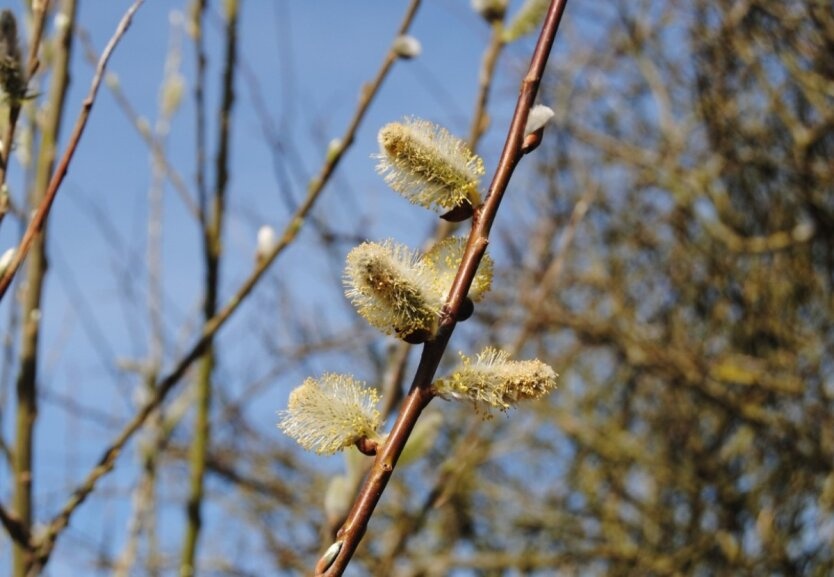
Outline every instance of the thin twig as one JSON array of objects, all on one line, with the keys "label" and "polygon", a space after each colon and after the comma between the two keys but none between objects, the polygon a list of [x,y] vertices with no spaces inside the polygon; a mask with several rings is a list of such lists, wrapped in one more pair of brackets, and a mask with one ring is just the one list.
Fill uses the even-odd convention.
[{"label": "thin twig", "polygon": [[46,193],[34,216],[28,226],[10,264],[0,279],[0,301],[3,298],[17,271],[28,252],[34,238],[42,230],[60,186],[68,170],[70,162],[75,153],[87,123],[106,66],[116,46],[126,32],[132,20],[134,14],[145,0],[135,0],[123,16],[115,32],[105,48],[100,59],[87,96],[84,101],[69,141],[62,158],[47,188]]},{"label": "thin twig", "polygon": [[[34,434],[38,411],[38,371],[41,363],[38,355],[41,330],[39,319],[44,304],[42,299],[48,266],[45,230],[33,239],[29,264],[26,271],[26,290],[21,294],[22,317],[18,371],[16,383],[17,399],[14,465],[14,508],[22,523],[31,531],[34,507],[33,483]],[[50,73],[49,97],[42,112],[40,147],[35,167],[33,184],[30,191],[28,206],[36,206],[42,201],[48,181],[54,169],[56,145],[64,112],[66,95],[69,84],[69,71],[72,49],[72,26],[76,20],[76,0],[64,0],[63,5],[68,25],[59,30],[55,37],[55,57]],[[20,546],[13,550],[13,576],[22,577],[26,574],[29,561],[29,548]]]},{"label": "thin twig", "polygon": [[[360,100],[354,115],[342,138],[342,146],[334,153],[329,154],[317,176],[310,181],[306,198],[293,216],[281,237],[267,256],[258,261],[253,271],[219,312],[204,324],[201,335],[193,346],[170,373],[157,383],[154,395],[139,410],[107,448],[83,481],[74,491],[59,513],[49,523],[37,544],[36,565],[43,568],[49,558],[59,535],[66,528],[73,513],[87,498],[101,478],[111,471],[119,455],[126,444],[167,396],[191,366],[203,353],[214,335],[228,320],[252,291],[271,265],[296,238],[302,227],[305,219],[332,175],[342,157],[353,141],[356,133],[370,105],[398,57],[390,50],[375,78],[361,90]],[[405,34],[411,25],[421,0],[411,0],[397,34]]]},{"label": "thin twig", "polygon": [[[226,17],[225,52],[221,101],[218,112],[218,150],[215,162],[216,181],[213,190],[210,214],[202,213],[203,254],[205,265],[205,294],[203,306],[204,319],[208,321],[216,314],[218,308],[223,225],[226,215],[226,199],[228,190],[232,111],[235,98],[234,82],[237,65],[239,9],[238,1],[227,2],[224,12]],[[212,381],[215,362],[215,348],[213,337],[205,348],[196,385],[196,414],[191,449],[189,494],[186,506],[187,523],[180,566],[180,576],[194,575],[198,541],[202,527],[202,511],[204,498],[206,465],[211,435],[210,416],[213,387]]]},{"label": "thin twig", "polygon": [[488,236],[499,206],[514,170],[523,155],[522,146],[527,115],[534,102],[545,67],[567,0],[552,0],[535,49],[528,72],[522,83],[521,90],[506,141],[484,205],[476,209],[466,250],[445,306],[440,329],[436,338],[425,345],[411,388],[386,442],[376,458],[362,490],[356,500],[347,520],[337,535],[337,551],[333,559],[326,559],[317,570],[317,574],[335,577],[342,575],[366,531],[369,520],[392,474],[397,461],[419,416],[434,396],[431,387],[432,380],[456,324],[456,318],[488,244]]},{"label": "thin twig", "polygon": [[[200,208],[193,198],[185,180],[167,158],[164,143],[161,139],[161,135],[150,129],[144,119],[137,111],[118,83],[106,81],[105,85],[118,106],[152,154],[152,161],[158,165],[157,170],[162,170],[189,213],[196,219],[201,219]],[[85,58],[94,65],[97,63],[98,59],[87,31],[80,29],[78,35],[84,48]]]}]

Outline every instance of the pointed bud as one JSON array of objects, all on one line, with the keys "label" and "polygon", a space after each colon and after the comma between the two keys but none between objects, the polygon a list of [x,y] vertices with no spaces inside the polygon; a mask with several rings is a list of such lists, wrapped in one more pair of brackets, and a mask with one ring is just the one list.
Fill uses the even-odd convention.
[{"label": "pointed bud", "polygon": [[257,262],[260,262],[270,254],[275,247],[277,241],[275,231],[271,226],[265,225],[260,227],[257,234],[256,255]]},{"label": "pointed bud", "polygon": [[16,248],[8,248],[0,257],[0,277],[2,277],[12,260],[16,252]]},{"label": "pointed bud", "polygon": [[328,548],[316,564],[315,571],[315,575],[321,575],[325,573],[333,563],[337,557],[343,545],[343,541],[336,541],[328,547]]},{"label": "pointed bud", "polygon": [[422,50],[421,43],[417,38],[407,35],[399,35],[394,41],[392,48],[393,52],[399,57],[403,59],[411,59],[420,55]]},{"label": "pointed bud", "polygon": [[542,140],[544,127],[549,120],[555,115],[552,109],[543,105],[536,105],[529,111],[525,129],[525,136],[522,145],[522,153],[526,154],[534,150],[538,147]]},{"label": "pointed bud", "polygon": [[329,143],[327,148],[326,157],[326,161],[329,163],[333,162],[343,151],[343,144],[341,139],[337,138],[333,138]]},{"label": "pointed bud", "polygon": [[408,119],[400,123],[390,123],[381,129],[378,136],[381,152],[378,156],[377,171],[384,176],[386,183],[413,203],[426,207],[448,211],[463,203],[480,204],[478,189],[479,180],[484,173],[483,161],[469,149],[466,144],[443,128],[425,120]]},{"label": "pointed bud", "polygon": [[376,406],[379,400],[377,392],[373,389],[365,387],[363,383],[347,375],[325,374],[318,380],[309,378],[291,393],[287,409],[280,413],[281,419],[277,426],[286,434],[293,438],[304,448],[320,454],[330,454],[349,446],[364,438],[377,438],[377,430],[381,425],[381,416]]},{"label": "pointed bud", "polygon": [[389,335],[394,334],[411,342],[418,337],[424,341],[433,336],[436,330],[441,306],[431,282],[423,267],[418,264],[416,256],[406,247],[389,241],[380,244],[367,242],[355,248],[348,254],[344,280],[347,295],[359,313],[374,327]]},{"label": "pointed bud", "polygon": [[525,129],[525,135],[528,135],[541,129],[552,119],[555,113],[549,106],[539,104],[531,108],[529,112]]},{"label": "pointed bud", "polygon": [[[440,295],[440,301],[445,302],[466,248],[467,241],[466,237],[450,237],[435,244],[420,260],[421,265],[430,270],[429,276],[436,292]],[[470,287],[468,295],[471,300],[477,302],[481,300],[491,287],[494,266],[490,256],[486,253],[479,264],[478,269]]]},{"label": "pointed bud", "polygon": [[474,361],[461,353],[461,363],[457,371],[447,378],[436,381],[433,386],[438,395],[458,399],[466,399],[505,411],[522,400],[541,398],[555,388],[557,375],[552,368],[538,360],[520,361],[511,361],[507,353],[488,346]]}]

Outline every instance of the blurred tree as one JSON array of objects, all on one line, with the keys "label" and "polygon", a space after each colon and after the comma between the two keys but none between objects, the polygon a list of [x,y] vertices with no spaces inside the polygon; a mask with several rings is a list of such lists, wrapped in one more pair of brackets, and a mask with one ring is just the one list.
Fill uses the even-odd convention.
[{"label": "blurred tree", "polygon": [[[827,2],[681,2],[597,3],[591,8],[597,41],[591,45],[585,37],[566,48],[569,58],[554,58],[551,92],[561,127],[539,159],[541,181],[530,210],[508,232],[514,257],[497,289],[507,289],[500,307],[484,307],[491,324],[561,371],[562,389],[535,422],[521,427],[514,415],[503,427],[527,433],[513,442],[514,458],[495,472],[496,462],[468,478],[476,485],[465,498],[495,503],[495,491],[507,505],[475,509],[476,549],[518,550],[517,569],[583,575],[826,575],[834,571],[834,303],[832,299],[834,191],[834,14]],[[484,574],[505,574],[495,553],[483,557]],[[496,434],[494,443],[509,444],[509,431]]]}]

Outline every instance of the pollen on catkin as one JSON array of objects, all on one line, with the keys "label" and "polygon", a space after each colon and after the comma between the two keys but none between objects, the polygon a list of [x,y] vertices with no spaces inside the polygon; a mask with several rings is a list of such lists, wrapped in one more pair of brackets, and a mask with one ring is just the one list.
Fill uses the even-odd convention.
[{"label": "pollen on catkin", "polygon": [[377,407],[379,397],[376,391],[350,376],[330,373],[318,379],[308,378],[290,394],[288,409],[279,413],[281,419],[277,425],[283,432],[294,439],[304,448],[320,454],[332,454],[349,446],[364,438],[376,438],[382,420]]},{"label": "pollen on catkin", "polygon": [[453,374],[446,378],[437,380],[433,386],[436,393],[443,397],[468,400],[504,411],[523,400],[542,398],[556,387],[557,375],[552,368],[538,360],[510,361],[508,353],[488,346],[474,359],[461,354],[461,364]]},{"label": "pollen on catkin", "polygon": [[427,339],[435,333],[442,304],[433,288],[425,268],[420,265],[415,254],[406,247],[390,241],[380,243],[366,242],[352,249],[347,257],[344,279],[346,294],[357,310],[370,324],[384,333],[406,339],[415,334],[424,335]]},{"label": "pollen on catkin", "polygon": [[[463,237],[449,237],[437,243],[420,259],[420,263],[432,272],[430,277],[435,290],[439,293],[441,302],[445,302],[466,248],[467,239]],[[484,254],[471,285],[468,295],[471,300],[477,302],[481,300],[491,287],[493,272],[493,262],[489,254]]]},{"label": "pollen on catkin", "polygon": [[406,119],[402,122],[389,123],[380,130],[378,136],[380,147],[377,169],[389,186],[413,203],[427,208],[449,210],[466,203],[476,206],[481,203],[478,187],[484,168],[482,159],[471,151],[465,142],[454,136],[445,129],[428,121],[419,119]]}]

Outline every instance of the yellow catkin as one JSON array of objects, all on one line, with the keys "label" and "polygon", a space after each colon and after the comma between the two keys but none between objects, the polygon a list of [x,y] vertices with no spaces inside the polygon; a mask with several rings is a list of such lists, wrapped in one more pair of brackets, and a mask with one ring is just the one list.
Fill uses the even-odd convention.
[{"label": "yellow catkin", "polygon": [[351,250],[347,257],[344,279],[346,295],[351,301],[359,314],[373,326],[384,333],[404,338],[416,333],[431,335],[435,333],[442,304],[432,286],[424,268],[418,264],[418,258],[408,248],[390,241],[379,243],[366,242]]},{"label": "yellow catkin", "polygon": [[363,438],[375,438],[382,422],[377,406],[379,399],[376,391],[350,376],[330,373],[324,375],[319,379],[308,378],[291,393],[287,409],[281,412],[278,427],[286,434],[294,439],[304,448],[320,454],[330,454],[349,446]]},{"label": "yellow catkin", "polygon": [[407,119],[402,122],[391,123],[383,127],[378,134],[380,148],[377,170],[385,179],[388,185],[413,203],[429,208],[449,210],[464,203],[475,205],[481,203],[478,188],[480,179],[484,172],[483,160],[469,149],[465,142],[454,136],[445,129],[426,120]]},{"label": "yellow catkin", "polygon": [[[437,243],[420,259],[420,263],[431,271],[430,277],[435,289],[440,295],[440,300],[445,302],[449,290],[455,277],[465,251],[467,239],[463,237],[450,237]],[[480,301],[491,287],[494,266],[490,256],[486,253],[480,263],[468,294],[469,298],[476,302]]]},{"label": "yellow catkin", "polygon": [[556,388],[557,375],[552,368],[538,360],[511,361],[507,353],[488,346],[474,360],[461,354],[461,363],[458,369],[447,378],[434,382],[434,390],[443,397],[468,400],[502,410],[506,410],[520,401],[537,399],[541,398]]}]

